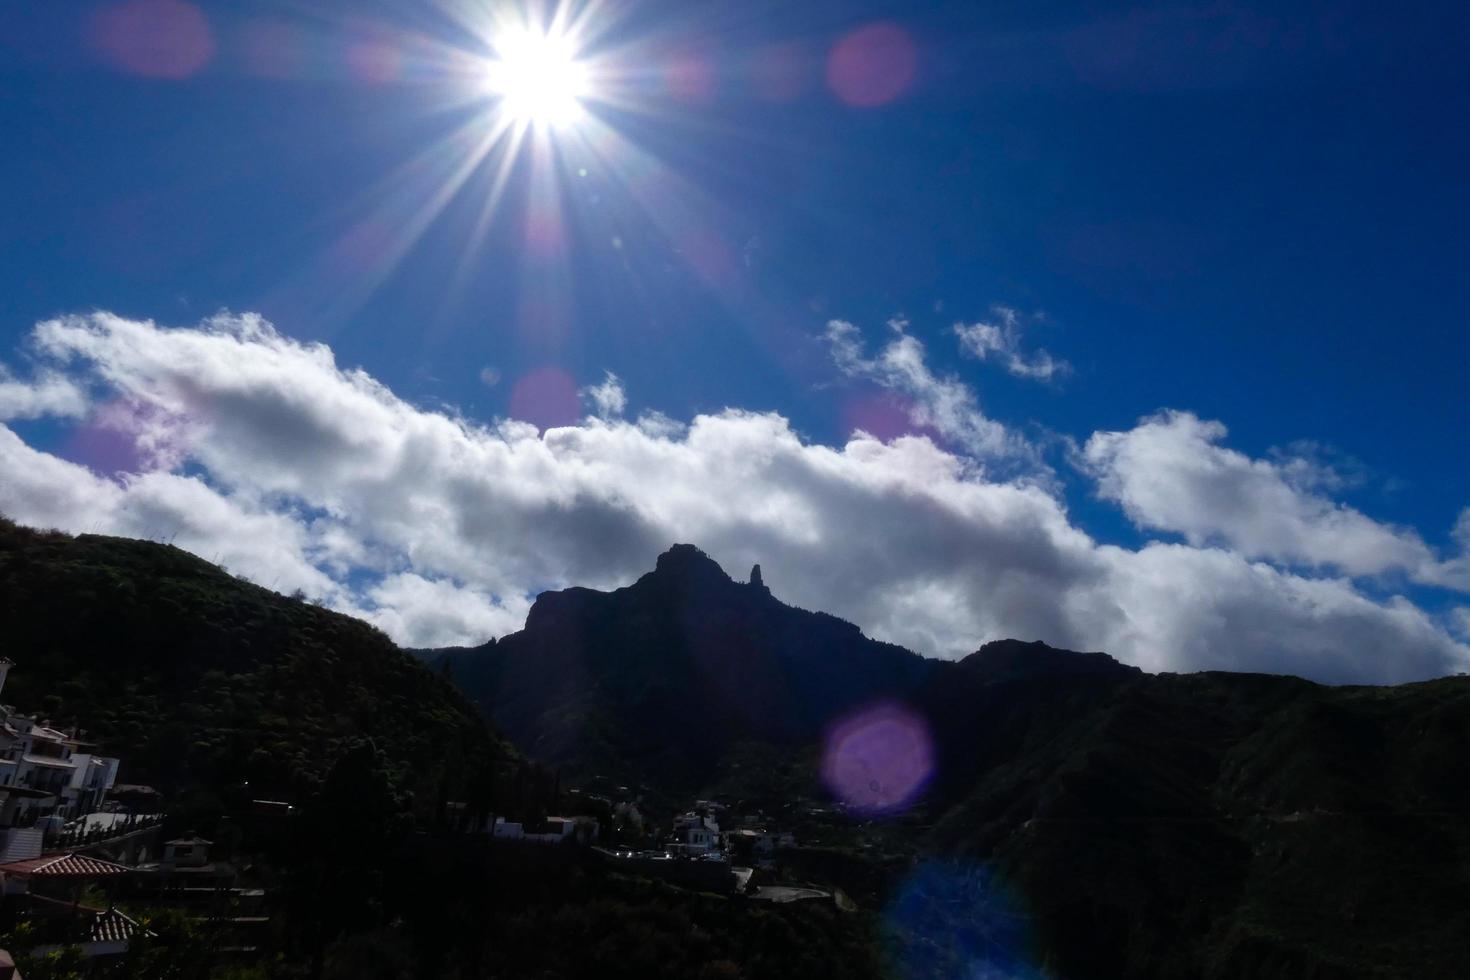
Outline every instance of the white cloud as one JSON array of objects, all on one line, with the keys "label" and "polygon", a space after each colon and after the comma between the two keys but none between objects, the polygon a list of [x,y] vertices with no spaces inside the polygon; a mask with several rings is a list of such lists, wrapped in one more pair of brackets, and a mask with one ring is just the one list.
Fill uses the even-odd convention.
[{"label": "white cloud", "polygon": [[1317,485],[1323,480],[1320,470],[1311,460],[1257,460],[1219,444],[1228,432],[1222,424],[1182,412],[1168,412],[1145,419],[1128,432],[1095,432],[1084,448],[1085,463],[1098,479],[1101,496],[1119,503],[1137,527],[1179,533],[1194,546],[1220,542],[1247,557],[1315,568],[1334,568],[1354,577],[1400,571],[1419,577],[1435,563],[1431,550],[1415,531],[1381,523],[1312,489],[1302,478],[1305,471]]},{"label": "white cloud", "polygon": [[1369,482],[1370,472],[1362,462],[1331,447],[1312,440],[1295,440],[1283,447],[1274,447],[1267,453],[1271,461],[1276,464],[1284,478],[1293,486],[1304,491],[1337,492],[1361,487]]},{"label": "white cloud", "polygon": [[1451,538],[1457,549],[1457,554],[1447,560],[1431,563],[1419,571],[1417,576],[1421,581],[1470,593],[1470,506],[1460,512],[1451,534]]},{"label": "white cloud", "polygon": [[621,416],[626,408],[627,401],[625,391],[619,378],[613,372],[607,371],[602,383],[585,387],[579,391],[579,395],[586,401],[591,403],[594,412],[598,417],[609,419]]},{"label": "white cloud", "polygon": [[1072,370],[1067,361],[1053,357],[1046,349],[1038,349],[1029,356],[1021,351],[1020,318],[1015,310],[1002,306],[992,308],[993,319],[989,321],[978,321],[972,324],[956,323],[953,328],[963,351],[980,360],[995,360],[1014,376],[1046,381],[1062,376]]},{"label": "white cloud", "polygon": [[368,597],[374,607],[361,615],[408,646],[432,648],[460,644],[467,638],[482,639],[515,631],[523,624],[531,603],[523,596],[514,597],[507,608],[492,597],[446,580],[434,580],[412,573],[398,573],[387,577],[369,591]]},{"label": "white cloud", "polygon": [[15,378],[4,364],[0,362],[0,421],[46,417],[79,417],[87,411],[88,401],[85,391],[69,379],[55,371],[45,371],[33,380],[27,381]]},{"label": "white cloud", "polygon": [[[603,588],[629,583],[675,540],[698,543],[737,576],[758,561],[777,596],[852,619],[873,634],[933,654],[958,657],[989,639],[1013,635],[1076,648],[1102,649],[1151,669],[1227,668],[1300,672],[1324,680],[1403,680],[1463,668],[1470,650],[1406,600],[1373,601],[1346,579],[1304,576],[1217,547],[1154,543],[1137,550],[1100,545],[1071,522],[1061,501],[1042,484],[990,479],[972,458],[913,435],[884,442],[860,434],[841,447],[806,442],[782,416],[729,410],[683,423],[652,414],[633,421],[594,418],[545,432],[513,420],[481,425],[404,402],[362,371],[339,367],[328,348],[284,339],[256,317],[219,317],[193,329],[171,329],[99,314],[40,324],[36,342],[76,380],[105,387],[110,396],[137,406],[139,439],[166,427],[177,468],[110,480],[31,448],[0,426],[0,509],[27,523],[166,538],[284,592],[298,588],[336,608],[358,612],[407,644],[473,643],[518,626],[535,591],[572,584]],[[834,354],[855,373],[901,387],[955,444],[1015,453],[1014,437],[982,416],[968,388],[928,371],[921,346],[901,332],[877,358],[866,360],[851,326],[829,327]]]},{"label": "white cloud", "polygon": [[1180,670],[1181,666],[1264,672],[1289,672],[1328,682],[1398,682],[1440,675],[1470,663],[1470,649],[1451,639],[1429,615],[1400,596],[1383,603],[1371,601],[1345,579],[1304,577],[1219,549],[1152,543],[1135,552],[1105,546],[1101,554],[1115,567],[1103,590],[1101,602],[1118,606],[1124,614],[1108,620],[1110,649],[1128,649],[1131,661],[1150,670]]},{"label": "white cloud", "polygon": [[500,371],[496,368],[492,366],[485,366],[479,372],[478,376],[481,383],[488,387],[495,387],[501,380],[502,376]]},{"label": "white cloud", "polygon": [[897,319],[888,322],[893,338],[871,359],[866,356],[861,332],[854,324],[837,319],[828,322],[825,336],[836,365],[846,375],[867,380],[907,396],[911,400],[910,413],[913,424],[928,428],[960,446],[979,461],[1018,463],[1038,469],[1041,461],[1034,447],[1022,437],[984,414],[972,389],[956,377],[936,375],[927,364],[924,344],[907,333],[907,322]]},{"label": "white cloud", "polygon": [[1470,607],[1461,606],[1453,609],[1450,616],[1450,630],[1462,640],[1470,641]]},{"label": "white cloud", "polygon": [[268,510],[251,504],[248,493],[222,495],[197,478],[161,472],[125,476],[120,483],[98,477],[84,467],[29,447],[8,427],[0,426],[0,471],[7,475],[0,487],[0,511],[33,526],[83,532],[93,531],[168,541],[260,583],[284,591],[301,590],[315,599],[330,600],[340,597],[340,587],[311,561],[312,535],[288,509]]}]

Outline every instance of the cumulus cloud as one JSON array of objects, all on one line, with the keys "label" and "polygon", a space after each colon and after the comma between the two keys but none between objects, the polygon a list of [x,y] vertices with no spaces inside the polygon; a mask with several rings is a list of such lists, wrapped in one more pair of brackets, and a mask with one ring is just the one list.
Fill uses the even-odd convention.
[{"label": "cumulus cloud", "polygon": [[439,647],[461,644],[468,638],[482,639],[515,631],[523,624],[531,603],[523,596],[514,596],[506,605],[483,593],[448,580],[427,578],[414,573],[400,572],[386,577],[368,591],[372,609],[363,615],[392,636],[412,638],[414,646]]},{"label": "cumulus cloud", "polygon": [[1285,479],[1292,485],[1300,489],[1330,493],[1359,488],[1370,482],[1370,472],[1363,462],[1335,448],[1313,440],[1297,439],[1282,447],[1274,447],[1268,451],[1268,458],[1277,465]]},{"label": "cumulus cloud", "polygon": [[43,322],[35,342],[72,377],[136,406],[138,438],[164,426],[179,463],[111,480],[30,447],[0,426],[0,509],[27,523],[166,538],[282,591],[297,588],[335,607],[365,615],[406,645],[472,643],[519,626],[535,592],[574,583],[607,589],[634,580],[674,541],[694,541],[737,574],[758,561],[777,596],[852,619],[873,634],[933,655],[960,656],[991,638],[1015,636],[1111,653],[1152,670],[1247,669],[1296,672],[1324,680],[1394,681],[1446,673],[1470,661],[1470,650],[1407,599],[1370,599],[1346,577],[1305,575],[1205,541],[1128,549],[1100,544],[1071,522],[1059,496],[1034,480],[997,481],[968,452],[1015,451],[1011,435],[982,417],[969,389],[929,371],[920,346],[901,331],[871,360],[848,324],[828,327],[834,354],[851,372],[902,388],[960,451],[919,434],[883,441],[860,433],[840,447],[811,443],[779,415],[729,410],[684,422],[650,414],[634,420],[600,417],[548,430],[511,420],[482,425],[405,402],[364,372],[338,365],[328,347],[285,339],[256,317],[218,317],[195,328],[175,329],[101,314]]},{"label": "cumulus cloud", "polygon": [[588,386],[580,390],[581,397],[592,406],[595,415],[605,419],[620,417],[626,408],[627,401],[625,391],[620,379],[612,371],[607,371],[603,380],[600,384]]},{"label": "cumulus cloud", "polygon": [[1450,627],[1453,633],[1463,640],[1470,641],[1470,607],[1455,607],[1451,612]]},{"label": "cumulus cloud", "polygon": [[1355,577],[1401,571],[1422,579],[1436,563],[1431,550],[1415,531],[1378,522],[1312,488],[1326,481],[1320,466],[1310,459],[1254,459],[1220,444],[1228,432],[1223,424],[1184,412],[1167,412],[1146,419],[1129,431],[1095,433],[1085,445],[1084,459],[1098,479],[1100,495],[1120,504],[1137,527],[1179,533],[1194,546],[1219,542],[1245,556],[1316,568],[1332,568]]},{"label": "cumulus cloud", "polygon": [[992,319],[968,324],[958,323],[952,328],[964,352],[980,360],[993,360],[1014,376],[1046,381],[1062,376],[1071,370],[1067,361],[1053,357],[1046,349],[1039,349],[1028,355],[1022,352],[1020,318],[1016,310],[1002,306],[992,308]]},{"label": "cumulus cloud", "polygon": [[87,411],[88,399],[84,390],[69,379],[55,371],[46,371],[30,381],[15,378],[4,364],[0,362],[0,421],[37,418],[45,416],[66,417],[79,417]]},{"label": "cumulus cloud", "polygon": [[936,375],[928,365],[924,344],[907,332],[907,322],[898,318],[888,322],[891,340],[869,359],[860,329],[850,322],[835,319],[828,322],[825,337],[836,366],[847,376],[864,379],[907,396],[910,401],[911,422],[920,427],[928,428],[960,446],[979,461],[1017,463],[1040,469],[1040,458],[1034,446],[1001,423],[988,417],[981,409],[974,391],[957,377]]},{"label": "cumulus cloud", "polygon": [[1457,550],[1456,554],[1443,561],[1431,563],[1419,571],[1418,578],[1429,583],[1455,589],[1464,592],[1470,592],[1470,508],[1466,508],[1460,513],[1451,533],[1451,538]]},{"label": "cumulus cloud", "polygon": [[331,577],[314,565],[312,534],[288,508],[273,510],[251,502],[247,493],[221,494],[199,478],[161,472],[127,475],[120,483],[99,477],[84,467],[29,447],[8,427],[0,426],[0,472],[6,475],[0,487],[0,511],[33,526],[167,540],[260,583],[286,591],[300,590],[316,599],[341,601],[341,590]]}]

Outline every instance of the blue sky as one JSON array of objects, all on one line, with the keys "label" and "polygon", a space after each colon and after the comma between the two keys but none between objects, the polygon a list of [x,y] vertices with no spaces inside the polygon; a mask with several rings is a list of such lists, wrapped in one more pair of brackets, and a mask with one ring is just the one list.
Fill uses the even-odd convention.
[{"label": "blue sky", "polygon": [[[1171,517],[1096,469],[1133,456],[1087,447],[1094,433],[1136,431],[1140,419],[1168,409],[1229,428],[1202,441],[1289,475],[1301,495],[1415,537],[1442,562],[1459,554],[1451,531],[1470,498],[1470,404],[1461,394],[1470,292],[1470,137],[1463,126],[1467,16],[1457,4],[1423,5],[1408,13],[1374,5],[1258,5],[607,3],[586,8],[587,57],[604,75],[586,106],[597,127],[553,133],[511,161],[504,191],[488,209],[501,149],[471,168],[453,195],[447,180],[493,123],[494,100],[467,84],[464,65],[488,56],[494,21],[485,4],[132,2],[0,5],[0,360],[17,379],[50,370],[33,333],[42,320],[94,310],[186,328],[221,310],[261,314],[287,340],[328,344],[339,367],[359,367],[411,406],[460,412],[479,425],[519,416],[542,426],[576,423],[587,402],[576,391],[616,375],[629,420],[654,411],[680,423],[733,408],[778,414],[809,445],[841,447],[857,425],[886,440],[912,432],[993,475],[1040,485],[1094,541],[1136,550],[1151,541],[1225,547],[1307,578],[1350,576],[1354,591],[1378,603],[1402,594],[1449,632],[1464,595],[1431,574],[1241,544],[1260,531]],[[927,376],[963,387],[977,412],[1027,443],[1023,461],[995,458],[924,413],[925,392],[873,360],[897,338],[919,343]],[[8,423],[32,449],[98,468],[75,435],[89,414],[30,412]],[[953,329],[979,323],[998,329],[983,359]],[[433,582],[468,583],[451,568],[417,569],[410,548],[396,561]],[[169,464],[223,489],[222,477],[186,453]],[[571,575],[566,561],[518,583],[527,593]],[[836,344],[861,337],[861,360],[842,362]],[[1059,368],[1042,378],[1032,368],[1043,350]],[[480,584],[498,603],[509,586]],[[859,331],[833,338],[834,319]]]}]

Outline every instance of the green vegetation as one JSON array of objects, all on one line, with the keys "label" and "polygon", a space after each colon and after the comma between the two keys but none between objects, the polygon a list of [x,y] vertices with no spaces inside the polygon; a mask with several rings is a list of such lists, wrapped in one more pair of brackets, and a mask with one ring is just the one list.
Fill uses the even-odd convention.
[{"label": "green vegetation", "polygon": [[247,583],[177,548],[141,541],[32,531],[0,519],[0,629],[5,655],[16,662],[6,686],[6,701],[62,726],[82,728],[103,750],[123,758],[121,781],[151,783],[172,796],[187,790],[299,801],[314,790],[338,756],[367,738],[379,745],[393,780],[427,806],[446,790],[459,798],[469,791],[460,780],[513,758],[513,751],[482,722],[450,684],[400,651],[383,633],[364,623]]},{"label": "green vegetation", "polygon": [[[520,760],[440,672],[426,668],[369,625],[247,583],[179,549],[148,542],[32,531],[0,519],[0,635],[15,666],[5,696],[59,726],[84,728],[101,750],[123,758],[123,781],[152,783],[167,794],[170,828],[197,830],[270,889],[272,926],[258,961],[234,965],[214,951],[208,925],[178,915],[124,905],[157,932],[111,964],[82,964],[74,947],[22,961],[22,974],[44,980],[283,980],[367,978],[568,978],[590,976],[718,980],[877,976],[870,920],[829,906],[773,909],[611,874],[562,848],[504,848],[455,830],[454,800],[473,821],[495,814],[532,820],[575,804],[559,794],[557,774]],[[248,801],[254,797],[294,801],[294,817],[252,820]],[[22,921],[7,939],[22,957],[32,945]]]}]

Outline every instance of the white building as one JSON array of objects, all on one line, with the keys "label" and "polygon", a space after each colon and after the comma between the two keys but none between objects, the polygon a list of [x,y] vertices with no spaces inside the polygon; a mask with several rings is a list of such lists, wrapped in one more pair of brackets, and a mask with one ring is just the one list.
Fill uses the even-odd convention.
[{"label": "white building", "polygon": [[[30,815],[28,811],[52,814],[66,820],[99,810],[115,781],[119,764],[117,759],[97,755],[85,750],[90,746],[72,733],[50,727],[48,723],[19,713],[9,706],[0,705],[0,825],[11,826]],[[0,695],[13,662],[0,657]]]},{"label": "white building", "polygon": [[691,811],[675,818],[674,825],[674,836],[677,843],[683,846],[687,853],[703,853],[718,850],[720,846],[720,825],[714,816]]},{"label": "white building", "polygon": [[730,849],[749,859],[765,865],[773,861],[777,851],[795,846],[795,836],[789,832],[777,832],[759,828],[743,828],[734,831],[727,835]]},{"label": "white building", "polygon": [[529,824],[508,821],[497,817],[491,832],[495,839],[524,841],[536,843],[560,843],[570,841],[586,844],[596,841],[599,835],[599,823],[595,818],[587,816],[568,817],[552,816],[539,823]]}]

